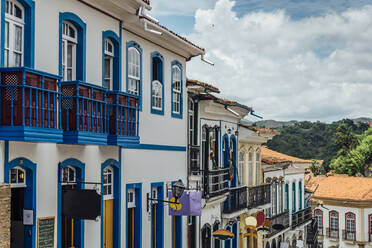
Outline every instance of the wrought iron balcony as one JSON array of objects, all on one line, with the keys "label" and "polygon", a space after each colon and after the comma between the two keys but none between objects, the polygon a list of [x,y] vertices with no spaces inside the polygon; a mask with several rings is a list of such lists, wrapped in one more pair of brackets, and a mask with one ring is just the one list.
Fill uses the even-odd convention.
[{"label": "wrought iron balcony", "polygon": [[223,213],[227,214],[239,211],[246,208],[247,206],[247,188],[248,187],[244,186],[242,187],[234,188],[230,188],[229,196],[228,197],[225,202],[224,206]]},{"label": "wrought iron balcony", "polygon": [[318,225],[318,236],[324,236],[324,228],[323,227]]},{"label": "wrought iron balcony", "polygon": [[326,228],[326,235],[328,238],[339,239],[339,230],[337,229]]},{"label": "wrought iron balcony", "polygon": [[209,198],[221,195],[227,192],[228,192],[229,188],[228,182],[229,182],[228,176],[229,170],[229,168],[223,168],[225,169],[220,169],[204,171],[203,180],[203,197],[205,198]]},{"label": "wrought iron balcony", "polygon": [[292,213],[292,229],[293,229],[311,220],[312,219],[312,215],[311,208],[309,207],[302,210],[298,211],[294,213]]},{"label": "wrought iron balcony", "polygon": [[270,184],[264,184],[262,185],[250,187],[248,189],[248,208],[250,209],[267,204],[271,202],[271,189]]},{"label": "wrought iron balcony", "polygon": [[[269,238],[283,230],[289,227],[289,211],[287,210],[285,211],[269,218],[269,219],[271,222],[271,226],[269,232],[266,236],[266,238]],[[282,225],[283,229],[276,229],[272,228],[273,225],[277,225],[275,224]]]},{"label": "wrought iron balcony", "polygon": [[312,248],[312,247],[316,248],[317,247],[318,231],[319,230],[318,225],[317,219],[312,219],[312,223],[311,224],[306,226],[306,237],[307,237],[306,241],[308,245]]},{"label": "wrought iron balcony", "polygon": [[59,97],[58,83],[61,77],[24,67],[16,67],[14,68],[0,68],[1,82],[0,86],[1,102],[1,114],[0,135],[1,139],[8,140],[40,141],[49,142],[62,142],[62,130],[60,129],[58,105]]},{"label": "wrought iron balcony", "polygon": [[135,144],[139,144],[139,132],[138,134],[139,125],[138,96],[122,92],[114,91],[108,91],[107,94],[107,100],[108,140],[108,144],[113,145]]},{"label": "wrought iron balcony", "polygon": [[200,175],[200,148],[199,146],[195,146],[189,145],[188,149],[189,153],[188,159],[189,167],[189,175]]},{"label": "wrought iron balcony", "polygon": [[343,240],[350,241],[356,241],[356,232],[353,230],[342,230],[342,236]]},{"label": "wrought iron balcony", "polygon": [[106,118],[105,114],[106,112],[106,89],[95,85],[80,81],[72,81],[68,82],[62,82],[61,87],[62,99],[61,108],[63,135],[64,143],[90,144],[107,145]]}]

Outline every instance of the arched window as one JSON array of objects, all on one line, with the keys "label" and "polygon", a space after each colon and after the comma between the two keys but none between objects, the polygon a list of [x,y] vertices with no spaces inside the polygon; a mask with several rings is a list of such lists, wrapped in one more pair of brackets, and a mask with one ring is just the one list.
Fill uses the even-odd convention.
[{"label": "arched window", "polygon": [[151,113],[156,114],[164,115],[164,93],[163,82],[164,84],[163,77],[163,57],[160,53],[156,52],[155,52],[151,54],[151,86],[152,88],[151,93],[152,91],[151,98]]},{"label": "arched window", "polygon": [[253,152],[251,149],[248,154],[248,169],[249,173],[248,178],[249,178],[248,182],[248,186],[253,186]]},{"label": "arched window", "polygon": [[345,214],[345,223],[346,235],[345,239],[348,240],[355,240],[356,222],[355,224],[356,219],[355,218],[355,214],[350,212]]},{"label": "arched window", "polygon": [[239,172],[238,170],[239,178],[239,185],[244,185],[244,171],[245,157],[245,153],[241,151],[240,153],[239,151]]},{"label": "arched window", "polygon": [[258,148],[256,152],[255,165],[255,177],[256,185],[259,185],[260,183],[260,152]]},{"label": "arched window", "polygon": [[71,166],[65,166],[67,167],[63,167],[61,173],[61,183],[64,184],[76,184],[76,168]]},{"label": "arched window", "polygon": [[202,238],[201,236],[202,244],[202,248],[211,248],[211,229],[210,225],[206,224],[205,224],[202,229],[201,232]]},{"label": "arched window", "polygon": [[303,200],[302,193],[303,195],[302,187],[302,183],[300,180],[298,184],[299,192],[299,210],[302,210],[302,198]]},{"label": "arched window", "polygon": [[314,211],[314,215],[317,220],[318,226],[318,231],[321,236],[323,233],[323,211],[319,210],[321,209],[317,209],[315,210]]},{"label": "arched window", "polygon": [[285,184],[285,202],[286,200],[285,209],[288,210],[289,210],[289,185],[287,184]]},{"label": "arched window", "polygon": [[338,238],[339,230],[339,225],[338,212],[334,211],[330,211],[332,212],[329,212],[329,219],[330,225],[329,223],[330,232],[329,234],[331,238]]},{"label": "arched window", "polygon": [[189,144],[191,145],[195,145],[194,137],[195,131],[195,127],[194,129],[195,123],[194,117],[195,113],[195,104],[192,98],[188,98],[188,121],[189,139]]},{"label": "arched window", "polygon": [[70,22],[66,21],[64,21],[62,25],[62,73],[63,79],[64,81],[68,81],[75,80],[76,78],[76,51],[78,42],[77,35],[77,29]]},{"label": "arched window", "polygon": [[182,66],[179,62],[175,61],[173,62],[172,63],[172,117],[178,118],[182,118],[182,99],[183,101],[182,94]]},{"label": "arched window", "polygon": [[139,95],[140,93],[140,69],[141,71],[140,64],[140,53],[138,49],[134,47],[129,47],[128,50],[128,93]]},{"label": "arched window", "polygon": [[16,1],[12,0],[6,0],[5,11],[5,28],[4,37],[4,67],[17,67],[23,65],[24,49],[24,37],[25,17],[24,10],[23,6]]},{"label": "arched window", "polygon": [[113,179],[114,181],[113,172],[113,168],[109,166],[105,168],[103,172],[103,192],[104,198],[105,200],[112,199],[113,199],[114,193],[114,184]]},{"label": "arched window", "polygon": [[24,169],[20,167],[16,166],[17,167],[12,168],[9,173],[10,173],[9,177],[10,179],[10,183],[12,188],[15,187],[26,187],[26,173]]},{"label": "arched window", "polygon": [[294,181],[292,184],[292,213],[295,213],[296,211],[296,184]]},{"label": "arched window", "polygon": [[162,91],[162,84],[158,81],[157,80],[152,82],[152,109],[158,110],[162,110],[162,102],[163,98]]},{"label": "arched window", "polygon": [[113,81],[114,73],[113,75],[114,51],[114,45],[110,39],[106,38],[104,41],[104,87],[105,87],[109,90],[113,90]]}]

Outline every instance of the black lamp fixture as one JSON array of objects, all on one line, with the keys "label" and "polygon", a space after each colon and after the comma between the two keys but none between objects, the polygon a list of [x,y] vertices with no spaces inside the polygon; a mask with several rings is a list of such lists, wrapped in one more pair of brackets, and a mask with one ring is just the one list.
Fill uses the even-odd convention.
[{"label": "black lamp fixture", "polygon": [[161,202],[177,204],[177,200],[181,197],[185,189],[185,187],[181,179],[171,185],[172,194],[175,199],[174,201],[169,201],[152,198],[150,198],[150,193],[147,193],[147,212],[149,212],[150,206],[150,201]]}]

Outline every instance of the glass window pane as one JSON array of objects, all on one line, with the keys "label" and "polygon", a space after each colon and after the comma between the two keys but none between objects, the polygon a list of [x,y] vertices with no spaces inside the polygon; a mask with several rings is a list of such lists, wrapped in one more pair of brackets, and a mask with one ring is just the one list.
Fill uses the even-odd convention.
[{"label": "glass window pane", "polygon": [[14,49],[17,51],[22,51],[22,27],[21,27],[17,25],[15,25],[15,42]]},{"label": "glass window pane", "polygon": [[17,169],[11,169],[11,173],[10,180],[11,178],[11,183],[17,183],[17,176],[18,178],[17,173]]},{"label": "glass window pane", "polygon": [[71,43],[69,43],[67,47],[67,67],[72,67],[73,61],[72,63],[73,59],[73,46],[75,46]]},{"label": "glass window pane", "polygon": [[5,22],[5,48],[9,48],[9,23],[7,22]]},{"label": "glass window pane", "polygon": [[4,58],[5,56],[4,61],[5,66],[6,68],[9,64],[9,57],[8,50],[5,50],[4,53]]},{"label": "glass window pane", "polygon": [[104,76],[105,74],[105,78],[111,78],[111,59],[109,58],[105,58],[105,59],[104,63],[105,61],[104,67],[105,71]]},{"label": "glass window pane", "polygon": [[72,79],[72,69],[67,69],[67,81],[71,81]]},{"label": "glass window pane", "polygon": [[18,6],[14,5],[14,16],[16,16],[18,18],[22,19],[22,11]]},{"label": "glass window pane", "polygon": [[76,34],[74,29],[72,28],[74,27],[69,26],[69,36],[73,38],[76,38]]},{"label": "glass window pane", "polygon": [[15,59],[14,63],[15,64],[13,65],[18,67],[22,65],[22,55],[20,54],[14,53],[14,61]]}]

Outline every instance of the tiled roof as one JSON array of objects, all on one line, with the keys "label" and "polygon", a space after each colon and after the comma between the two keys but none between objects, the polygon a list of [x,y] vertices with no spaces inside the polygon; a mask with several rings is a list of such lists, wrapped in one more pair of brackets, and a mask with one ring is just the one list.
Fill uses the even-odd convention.
[{"label": "tiled roof", "polygon": [[164,26],[153,20],[145,16],[140,16],[141,19],[145,19],[150,22],[165,30],[166,30],[172,34],[186,42],[191,45],[200,50],[205,51],[205,49],[199,46],[198,46],[184,37],[178,34]]},{"label": "tiled roof", "polygon": [[267,133],[275,135],[279,135],[280,133],[281,132],[268,128],[259,127],[255,126],[251,126],[243,124],[239,124],[242,126],[250,130],[260,133]]},{"label": "tiled roof", "polygon": [[191,86],[195,85],[200,86],[206,89],[206,90],[211,92],[220,93],[220,92],[219,88],[216,87],[208,83],[203,82],[196,80],[191,79],[187,79],[187,86]]},{"label": "tiled roof", "polygon": [[229,106],[239,107],[245,109],[249,111],[252,111],[252,108],[246,105],[241,104],[235,101],[223,98],[217,97],[213,95],[209,94],[202,94],[204,95],[200,95],[200,100],[213,100],[218,103]]},{"label": "tiled roof", "polygon": [[372,178],[362,177],[351,177],[347,175],[336,175],[325,177],[312,177],[306,185],[307,190],[314,192],[313,198],[324,198],[340,200],[368,201],[372,200]]},{"label": "tiled roof", "polygon": [[267,148],[268,147],[262,147],[261,150],[261,161],[267,164],[286,163],[284,162],[293,163],[312,163],[312,161],[310,160],[306,160],[291,156],[277,152]]}]

